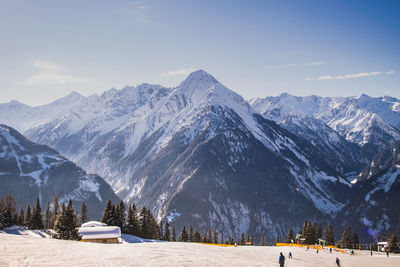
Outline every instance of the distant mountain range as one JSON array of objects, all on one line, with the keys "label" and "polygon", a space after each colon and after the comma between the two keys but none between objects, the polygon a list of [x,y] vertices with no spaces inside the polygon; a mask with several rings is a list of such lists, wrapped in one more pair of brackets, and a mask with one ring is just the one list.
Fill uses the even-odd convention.
[{"label": "distant mountain range", "polygon": [[[167,88],[157,85],[142,84],[136,87],[126,87],[121,90],[112,89],[100,95],[84,97],[75,92],[50,104],[37,107],[30,107],[15,101],[0,105],[0,122],[14,127],[35,142],[50,146],[75,162],[87,171],[102,176],[123,200],[151,207],[159,219],[169,218],[176,227],[191,224],[202,231],[215,227],[226,236],[237,236],[242,232],[260,234],[265,231],[270,240],[279,235],[284,236],[291,225],[299,229],[306,219],[334,222],[345,210],[350,210],[364,184],[360,179],[354,180],[376,155],[400,139],[400,100],[390,97],[374,98],[364,95],[357,97],[297,97],[286,94],[276,97],[246,101],[239,95],[225,87],[209,74],[201,70],[192,73],[176,88]],[[359,213],[348,213],[347,219],[360,221]],[[385,214],[390,218],[392,213],[389,209]],[[336,223],[340,230],[343,223]]]}]

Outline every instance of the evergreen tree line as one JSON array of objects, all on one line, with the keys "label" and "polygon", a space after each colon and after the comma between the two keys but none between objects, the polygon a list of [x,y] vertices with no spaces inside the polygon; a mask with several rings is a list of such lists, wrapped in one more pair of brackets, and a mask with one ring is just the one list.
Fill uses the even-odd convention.
[{"label": "evergreen tree line", "polygon": [[124,234],[125,233],[149,239],[161,239],[160,228],[158,224],[150,210],[144,206],[140,211],[139,215],[135,204],[128,205],[128,210],[126,213],[126,208],[124,203],[122,200],[118,205],[113,205],[109,199],[106,204],[104,212],[101,221],[106,224],[112,226],[119,226]]},{"label": "evergreen tree line", "polygon": [[[168,220],[166,220],[164,225],[161,221],[160,228],[162,233],[163,233],[160,239],[166,241],[189,242],[209,243],[220,244],[231,244],[244,245],[249,244],[253,245],[254,239],[253,234],[247,234],[247,238],[243,232],[242,232],[240,236],[236,239],[230,236],[225,240],[223,233],[219,234],[216,228],[209,228],[206,233],[202,234],[196,229],[191,225],[188,231],[185,225],[183,226],[181,231],[177,237],[174,226],[172,226],[172,235],[170,235],[170,226]],[[265,246],[265,236],[263,233],[260,244]]]},{"label": "evergreen tree line", "polygon": [[[168,241],[213,243],[245,245],[246,244],[253,244],[254,239],[253,234],[247,235],[247,238],[243,232],[237,239],[229,236],[226,240],[223,234],[219,235],[216,229],[209,228],[207,232],[202,234],[197,230],[190,226],[188,231],[184,225],[178,236],[175,227],[170,225],[168,220],[162,221],[158,224],[150,210],[144,206],[138,214],[136,204],[129,205],[127,212],[123,201],[114,206],[109,199],[106,204],[102,219],[102,221],[108,225],[119,226],[122,232],[148,239],[155,239]],[[36,199],[36,204],[32,208],[29,203],[24,211],[22,208],[17,214],[16,207],[16,201],[11,195],[7,195],[2,199],[0,199],[0,230],[11,225],[19,225],[33,230],[54,229],[54,238],[78,240],[79,236],[77,230],[80,224],[89,221],[88,211],[84,202],[79,213],[73,209],[71,198],[66,206],[64,202],[60,206],[56,195],[51,203],[47,203],[47,207],[43,215],[39,198]],[[326,225],[322,230],[322,225],[315,222],[305,221],[303,228],[295,235],[291,227],[283,242],[287,243],[296,242],[298,238],[304,238],[304,244],[314,244],[318,243],[318,239],[324,239],[327,245],[337,245],[342,248],[358,248],[359,242],[358,232],[352,232],[350,226],[346,227],[340,240],[335,243],[333,229],[332,225]],[[399,242],[396,233],[390,234],[388,239],[384,232],[379,241],[388,241],[388,252],[400,252]],[[266,246],[265,235],[263,232],[259,245]],[[374,237],[370,248],[377,251],[377,243]],[[276,240],[276,244],[280,242],[279,235]]]},{"label": "evergreen tree line", "polygon": [[[342,248],[354,249],[358,249],[360,245],[359,237],[357,232],[352,232],[350,226],[347,226],[344,230],[341,239],[336,242],[334,238],[334,233],[332,225],[326,225],[322,231],[322,225],[315,222],[308,221],[306,220],[303,226],[303,229],[298,232],[296,237],[292,228],[290,228],[288,233],[285,238],[284,242],[287,243],[297,242],[300,238],[304,238],[304,241],[302,243],[310,245],[317,244],[319,239],[324,239],[327,245],[335,245]],[[389,252],[394,252],[396,253],[400,252],[400,246],[397,237],[396,233],[392,233],[389,238],[386,238],[386,234],[384,232],[380,240],[381,241],[388,241],[388,248]],[[376,251],[378,248],[377,243],[374,236],[372,242],[370,249]],[[276,239],[275,243],[279,243],[280,239],[279,234]]]},{"label": "evergreen tree line", "polygon": [[0,201],[0,229],[13,225],[25,226],[26,229],[33,230],[54,229],[53,237],[61,239],[67,239],[78,240],[79,236],[77,232],[78,225],[85,222],[89,219],[86,206],[84,203],[82,204],[81,215],[79,216],[72,206],[72,202],[71,198],[66,206],[63,202],[60,207],[57,197],[55,195],[52,203],[48,203],[46,211],[42,215],[42,210],[39,198],[36,199],[36,204],[33,208],[29,203],[25,210],[21,209],[18,214],[16,211],[16,201],[12,196],[8,195]]},{"label": "evergreen tree line", "polygon": [[[380,239],[380,242],[387,242],[388,246],[388,251],[392,253],[400,253],[400,246],[399,241],[395,232],[389,235],[389,238],[386,237],[386,233],[384,231]],[[375,238],[373,237],[372,245],[371,246],[371,250],[377,251],[378,250],[378,246]]]},{"label": "evergreen tree line", "polygon": [[[206,233],[202,234],[191,226],[187,229],[184,225],[179,234],[178,235],[175,226],[170,225],[168,220],[157,223],[153,214],[147,207],[143,206],[138,214],[138,212],[135,203],[128,205],[127,210],[123,201],[114,205],[109,199],[106,204],[104,212],[101,221],[106,224],[112,226],[119,226],[122,232],[144,238],[151,239],[155,239],[167,241],[184,242],[222,243],[229,244],[236,244],[243,245],[247,243],[253,243],[253,235],[247,235],[247,239],[244,233],[236,240],[231,237],[229,237],[226,241],[222,235],[220,236],[217,230],[209,228]],[[265,246],[265,235],[262,242]]]},{"label": "evergreen tree line", "polygon": [[[303,229],[299,231],[295,236],[293,229],[294,228],[290,228],[284,240],[285,243],[295,243],[303,239],[302,243],[310,245],[318,244],[318,239],[322,239],[326,241],[326,245],[333,245],[335,244],[333,228],[332,225],[326,225],[323,229],[322,225],[315,222],[307,221],[307,219],[303,225]],[[279,235],[274,243],[279,243],[280,241]]]}]

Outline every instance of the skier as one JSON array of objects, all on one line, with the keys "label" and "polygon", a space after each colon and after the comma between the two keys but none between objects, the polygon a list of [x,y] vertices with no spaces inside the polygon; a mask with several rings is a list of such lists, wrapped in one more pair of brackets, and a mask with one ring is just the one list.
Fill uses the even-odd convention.
[{"label": "skier", "polygon": [[329,251],[330,254],[332,254],[332,248],[330,248]]},{"label": "skier", "polygon": [[292,259],[292,253],[290,251],[289,253],[288,256],[289,254],[289,259]]},{"label": "skier", "polygon": [[279,261],[280,267],[284,267],[285,259],[284,254],[283,256],[282,252],[280,252]]},{"label": "skier", "polygon": [[355,251],[351,250],[351,255],[354,256],[354,252]]},{"label": "skier", "polygon": [[336,263],[338,267],[341,267],[340,261],[338,257],[336,259]]},{"label": "skier", "polygon": [[371,249],[370,253],[372,257],[373,255],[373,251]]},{"label": "skier", "polygon": [[389,256],[389,251],[387,249],[386,254],[388,258]]}]

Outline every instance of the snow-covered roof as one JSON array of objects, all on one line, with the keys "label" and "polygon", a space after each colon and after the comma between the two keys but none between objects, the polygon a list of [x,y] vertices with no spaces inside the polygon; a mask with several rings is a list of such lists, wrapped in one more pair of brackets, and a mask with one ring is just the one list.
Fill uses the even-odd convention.
[{"label": "snow-covered roof", "polygon": [[121,236],[121,231],[119,227],[117,226],[93,226],[91,227],[82,227],[78,229],[78,232],[83,240],[92,239],[96,239],[115,238],[120,238]]},{"label": "snow-covered roof", "polygon": [[387,242],[379,242],[376,244],[381,245],[387,245]]},{"label": "snow-covered roof", "polygon": [[95,227],[106,226],[106,224],[101,222],[95,221],[91,221],[87,222],[81,225],[81,228],[88,227]]}]

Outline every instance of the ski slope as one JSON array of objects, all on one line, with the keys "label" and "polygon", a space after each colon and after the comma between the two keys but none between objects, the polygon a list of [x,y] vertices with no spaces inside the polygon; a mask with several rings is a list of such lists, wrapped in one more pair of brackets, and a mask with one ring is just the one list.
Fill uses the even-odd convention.
[{"label": "ski slope", "polygon": [[[286,267],[296,266],[300,267],[311,266],[335,266],[336,257],[340,258],[342,265],[347,267],[356,266],[370,266],[374,267],[383,266],[400,266],[400,255],[388,257],[382,254],[376,254],[371,257],[368,251],[356,252],[355,256],[335,252],[330,254],[326,251],[321,251],[317,253],[312,249],[307,251],[303,248],[247,246],[239,247],[223,247],[192,243],[168,242],[128,243],[118,244],[99,244],[41,238],[25,235],[7,234],[0,231],[0,266],[278,266],[278,257],[281,250],[286,256]],[[293,253],[293,260],[287,257],[289,250]]]}]

